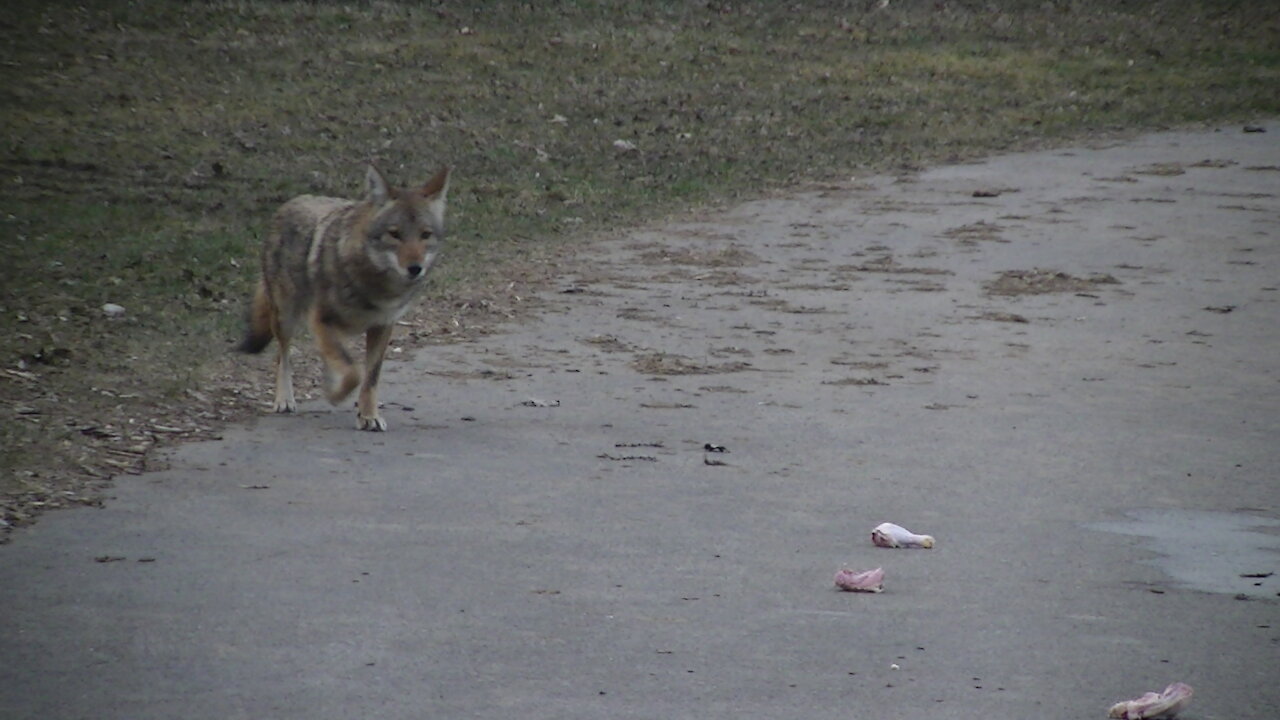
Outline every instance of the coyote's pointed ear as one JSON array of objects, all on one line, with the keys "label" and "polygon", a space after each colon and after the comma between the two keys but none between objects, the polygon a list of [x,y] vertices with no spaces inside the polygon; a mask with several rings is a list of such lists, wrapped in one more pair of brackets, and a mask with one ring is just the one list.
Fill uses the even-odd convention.
[{"label": "coyote's pointed ear", "polygon": [[381,205],[389,199],[391,193],[386,179],[374,165],[370,164],[366,176],[366,190],[369,201],[375,205]]},{"label": "coyote's pointed ear", "polygon": [[446,198],[450,174],[450,167],[445,167],[425,184],[421,190],[422,195],[429,201],[443,203]]}]

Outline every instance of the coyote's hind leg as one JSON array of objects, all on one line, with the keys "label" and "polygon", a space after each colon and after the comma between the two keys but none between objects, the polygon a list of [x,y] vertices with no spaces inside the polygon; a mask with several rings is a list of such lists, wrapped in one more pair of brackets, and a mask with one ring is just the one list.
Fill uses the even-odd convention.
[{"label": "coyote's hind leg", "polygon": [[282,321],[277,317],[272,319],[272,332],[277,341],[276,374],[275,390],[273,410],[277,413],[291,413],[296,412],[297,408],[293,387],[290,353],[290,346],[294,322]]}]

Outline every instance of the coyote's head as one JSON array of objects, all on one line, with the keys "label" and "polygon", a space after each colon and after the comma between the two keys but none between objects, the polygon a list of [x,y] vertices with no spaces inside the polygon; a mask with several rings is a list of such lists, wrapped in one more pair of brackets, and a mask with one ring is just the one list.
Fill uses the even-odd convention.
[{"label": "coyote's head", "polygon": [[366,176],[367,200],[372,213],[364,229],[365,248],[372,262],[384,272],[397,274],[406,283],[420,283],[437,258],[445,232],[444,218],[450,169],[445,167],[420,188],[393,188],[374,166],[370,165]]}]

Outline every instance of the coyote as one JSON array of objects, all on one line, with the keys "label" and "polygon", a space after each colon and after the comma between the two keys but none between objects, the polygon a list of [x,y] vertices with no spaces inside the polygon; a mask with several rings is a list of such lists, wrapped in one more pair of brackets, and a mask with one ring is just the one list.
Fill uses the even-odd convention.
[{"label": "coyote", "polygon": [[372,164],[366,175],[366,197],[360,201],[305,195],[290,200],[277,211],[261,253],[262,275],[250,307],[247,331],[237,350],[247,353],[259,353],[274,339],[278,342],[274,410],[281,413],[296,411],[289,354],[290,343],[300,322],[306,315],[326,366],[325,396],[335,405],[346,399],[361,381],[359,372],[344,344],[344,337],[365,333],[364,377],[357,403],[357,427],[362,430],[386,431],[386,423],[379,413],[376,394],[381,367],[395,321],[402,316],[425,287],[425,276],[436,260],[445,234],[444,217],[450,168],[444,168],[420,188],[393,188]]}]

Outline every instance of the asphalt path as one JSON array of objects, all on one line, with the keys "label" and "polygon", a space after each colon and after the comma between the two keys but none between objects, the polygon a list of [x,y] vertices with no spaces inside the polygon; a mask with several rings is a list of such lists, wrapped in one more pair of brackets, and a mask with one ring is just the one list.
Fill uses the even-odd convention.
[{"label": "asphalt path", "polygon": [[[477,340],[429,348],[386,369],[382,392],[389,433],[357,433],[352,410],[309,400],[295,416],[270,416],[169,453],[167,470],[118,479],[106,507],[51,513],[0,548],[0,718],[261,718],[1105,718],[1111,704],[1181,680],[1196,689],[1185,719],[1280,718],[1280,124],[1257,133],[1234,126],[1013,155],[903,175],[853,178],[616,235],[585,248],[533,318]],[[869,531],[885,520],[937,538],[929,550],[875,548]],[[839,592],[832,581],[837,569],[885,569],[882,594]]]}]

